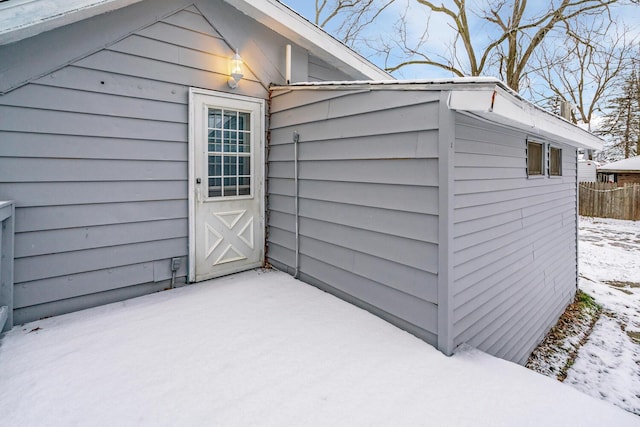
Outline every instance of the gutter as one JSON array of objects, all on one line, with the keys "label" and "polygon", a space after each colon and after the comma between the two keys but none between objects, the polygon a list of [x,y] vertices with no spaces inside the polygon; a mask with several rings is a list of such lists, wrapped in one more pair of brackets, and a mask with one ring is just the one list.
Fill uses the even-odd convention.
[{"label": "gutter", "polygon": [[473,88],[451,89],[448,101],[449,109],[471,114],[490,121],[515,127],[522,130],[562,142],[574,147],[602,150],[603,142],[600,138],[560,117],[553,114],[526,101],[509,89],[496,84],[496,85]]}]

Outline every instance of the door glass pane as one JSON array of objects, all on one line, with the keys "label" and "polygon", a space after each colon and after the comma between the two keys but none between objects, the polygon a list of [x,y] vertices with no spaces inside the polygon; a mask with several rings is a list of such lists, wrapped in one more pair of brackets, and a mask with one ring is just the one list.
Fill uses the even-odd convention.
[{"label": "door glass pane", "polygon": [[222,108],[208,108],[207,143],[208,158],[207,169],[208,175],[209,197],[231,197],[241,195],[251,195],[251,139],[250,128],[251,114]]},{"label": "door glass pane", "polygon": [[237,178],[235,177],[225,177],[224,180],[224,184],[223,195],[226,196],[236,196],[237,194]]},{"label": "door glass pane", "polygon": [[248,195],[250,194],[250,190],[251,178],[249,177],[239,177],[238,180],[238,189],[239,195]]},{"label": "door glass pane", "polygon": [[237,139],[238,133],[234,131],[225,131],[224,134],[224,151],[227,152],[236,152],[237,150],[237,143],[238,145]]},{"label": "door glass pane", "polygon": [[218,197],[222,195],[222,179],[220,178],[209,178],[209,197]]},{"label": "door glass pane", "polygon": [[233,156],[225,156],[224,159],[224,176],[237,176],[237,166],[238,162],[237,157]]},{"label": "door glass pane", "polygon": [[233,111],[226,110],[224,113],[224,129],[234,130],[238,130],[237,123],[237,112]]},{"label": "door glass pane", "polygon": [[250,175],[251,173],[250,157],[241,156],[243,157],[238,157],[238,175]]},{"label": "door glass pane", "polygon": [[241,130],[250,131],[250,113],[238,113],[238,129]]},{"label": "door glass pane", "polygon": [[208,152],[220,152],[222,149],[222,130],[209,130],[208,135]]},{"label": "door glass pane", "polygon": [[219,129],[222,128],[222,110],[220,109],[211,109],[210,107],[208,115],[208,127],[211,128],[215,128]]},{"label": "door glass pane", "polygon": [[250,134],[246,132],[238,132],[238,152],[247,153],[251,152],[250,147]]},{"label": "door glass pane", "polygon": [[209,176],[212,177],[217,177],[222,176],[222,156],[216,155],[209,155]]}]

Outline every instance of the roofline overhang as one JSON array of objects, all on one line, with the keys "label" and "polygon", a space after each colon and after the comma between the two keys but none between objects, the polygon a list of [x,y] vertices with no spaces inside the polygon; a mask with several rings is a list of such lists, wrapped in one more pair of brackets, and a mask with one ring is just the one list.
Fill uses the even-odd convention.
[{"label": "roofline overhang", "polygon": [[500,83],[492,86],[480,87],[474,90],[452,90],[449,96],[448,105],[450,109],[475,115],[491,121],[515,127],[533,135],[537,135],[556,140],[577,148],[587,148],[601,151],[603,147],[602,139],[558,116],[522,99]]},{"label": "roofline overhang", "polygon": [[272,86],[271,90],[330,89],[338,90],[345,87],[362,90],[440,90],[449,92],[447,105],[449,109],[485,120],[522,130],[533,136],[537,135],[578,148],[586,148],[602,150],[603,143],[602,139],[562,118],[539,107],[524,99],[498,79],[490,77],[470,77],[463,78],[424,80],[404,80],[337,82],[318,82],[298,83],[286,86]]},{"label": "roofline overhang", "polygon": [[144,0],[95,0],[88,5],[86,1],[75,4],[68,1],[66,9],[61,9],[59,0],[50,0],[50,6],[45,2],[40,1],[36,2],[23,0],[0,5],[0,46],[25,39],[56,28],[60,27],[137,3]]}]

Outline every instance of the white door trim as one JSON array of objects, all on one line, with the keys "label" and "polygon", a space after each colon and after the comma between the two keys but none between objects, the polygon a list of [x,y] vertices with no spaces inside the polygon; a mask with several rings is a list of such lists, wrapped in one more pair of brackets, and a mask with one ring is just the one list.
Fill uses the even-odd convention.
[{"label": "white door trim", "polygon": [[255,165],[257,177],[262,181],[262,184],[257,186],[256,191],[262,207],[260,213],[261,223],[264,224],[265,212],[265,173],[266,153],[265,144],[266,136],[265,103],[264,99],[190,87],[189,89],[188,144],[188,222],[189,226],[188,235],[189,248],[188,277],[189,282],[194,282],[196,274],[196,243],[195,239],[196,219],[195,171],[196,153],[196,137],[195,120],[196,104],[194,100],[195,95],[203,95],[226,99],[252,102],[260,105],[260,116],[261,132],[258,147],[262,155],[262,161]]}]

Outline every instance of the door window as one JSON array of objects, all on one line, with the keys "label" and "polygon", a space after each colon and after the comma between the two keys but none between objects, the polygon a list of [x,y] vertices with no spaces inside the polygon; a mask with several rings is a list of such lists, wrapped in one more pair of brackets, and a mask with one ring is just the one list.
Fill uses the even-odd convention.
[{"label": "door window", "polygon": [[251,113],[221,108],[207,108],[208,119],[207,124],[208,149],[207,153],[208,159],[208,197],[213,198],[244,196],[252,196],[251,157]]}]

